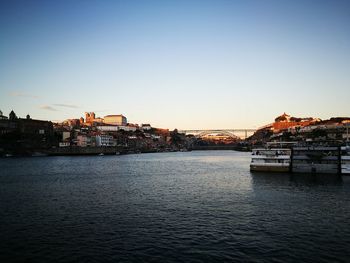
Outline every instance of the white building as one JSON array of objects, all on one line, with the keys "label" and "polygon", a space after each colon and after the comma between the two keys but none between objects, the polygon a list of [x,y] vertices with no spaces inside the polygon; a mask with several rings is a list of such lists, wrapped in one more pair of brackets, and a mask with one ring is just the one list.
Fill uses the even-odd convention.
[{"label": "white building", "polygon": [[122,125],[107,125],[105,126],[99,126],[95,127],[100,131],[109,132],[115,132],[120,130],[129,131],[136,131],[137,129],[137,127],[136,126]]},{"label": "white building", "polygon": [[137,127],[136,126],[122,125],[123,126],[119,126],[119,130],[130,131],[136,131],[137,129]]},{"label": "white building", "polygon": [[113,137],[113,136],[102,134],[100,135],[98,135],[95,137],[96,141],[96,146],[100,147],[103,146],[116,146],[116,142]]},{"label": "white building", "polygon": [[107,125],[109,126],[105,125],[107,126],[99,126],[95,127],[98,129],[96,130],[107,132],[115,132],[119,130],[119,126],[113,125]]}]

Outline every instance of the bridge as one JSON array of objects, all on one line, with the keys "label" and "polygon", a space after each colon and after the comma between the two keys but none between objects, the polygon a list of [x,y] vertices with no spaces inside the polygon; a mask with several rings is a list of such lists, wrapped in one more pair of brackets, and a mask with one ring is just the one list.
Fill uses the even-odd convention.
[{"label": "bridge", "polygon": [[233,138],[237,138],[238,137],[242,139],[242,138],[246,138],[245,139],[249,136],[253,135],[254,133],[257,129],[212,129],[204,130],[206,129],[201,130],[197,129],[199,130],[180,130],[177,132],[182,133],[183,133],[187,135],[194,135],[197,137],[202,137],[206,135],[213,134],[223,134],[229,136]]}]

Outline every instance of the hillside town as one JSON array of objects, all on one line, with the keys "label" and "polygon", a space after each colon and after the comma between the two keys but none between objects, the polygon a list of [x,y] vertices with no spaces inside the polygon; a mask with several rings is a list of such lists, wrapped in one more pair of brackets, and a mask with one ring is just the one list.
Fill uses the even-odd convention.
[{"label": "hillside town", "polygon": [[61,154],[74,154],[117,153],[129,153],[185,150],[190,148],[189,144],[191,140],[184,135],[177,132],[177,130],[171,131],[167,129],[157,128],[153,127],[149,124],[136,124],[128,123],[126,117],[122,115],[109,115],[102,117],[96,117],[95,112],[85,112],[85,118],[69,119],[59,123],[54,123],[50,121],[44,121],[32,119],[28,114],[25,119],[18,117],[14,111],[10,112],[9,117],[5,116],[0,110],[0,155],[30,155],[38,153],[58,155]]},{"label": "hillside town", "polygon": [[350,117],[334,117],[326,120],[322,120],[318,118],[309,117],[305,118],[293,117],[285,113],[275,118],[274,122],[259,128],[254,134],[254,135],[247,139],[247,143],[254,145],[259,144],[263,144],[267,142],[287,141],[303,143],[311,143],[324,144],[339,145],[348,143],[350,138],[349,133],[350,121]]},{"label": "hillside town", "polygon": [[108,154],[173,151],[181,151],[207,149],[225,149],[248,150],[257,145],[262,145],[268,142],[287,141],[303,143],[313,143],[339,145],[347,143],[350,139],[349,135],[350,117],[337,117],[326,120],[310,117],[305,118],[293,117],[285,113],[275,118],[273,122],[258,129],[252,136],[243,139],[235,136],[228,136],[224,134],[206,134],[202,136],[187,135],[174,130],[153,127],[149,123],[139,124],[129,123],[126,116],[120,114],[97,117],[94,112],[86,112],[84,117],[68,119],[62,122],[43,121],[34,119],[28,114],[25,118],[19,118],[12,109],[7,118],[0,110],[0,156],[48,154],[49,155],[90,154]]}]

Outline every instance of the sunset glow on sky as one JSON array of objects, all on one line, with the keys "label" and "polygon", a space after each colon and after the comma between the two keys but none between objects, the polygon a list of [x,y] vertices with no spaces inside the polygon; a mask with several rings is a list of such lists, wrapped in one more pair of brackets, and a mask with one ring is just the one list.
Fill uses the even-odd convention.
[{"label": "sunset glow on sky", "polygon": [[34,119],[57,120],[82,117],[86,111],[95,111],[97,116],[112,114],[124,114],[131,123],[150,123],[156,127],[185,129],[226,128],[256,128],[273,121],[275,117],[285,112],[293,116],[329,118],[335,116],[350,116],[349,100],[350,96],[350,1],[275,1],[0,1],[0,108],[6,115],[13,109],[21,118],[29,113]]}]

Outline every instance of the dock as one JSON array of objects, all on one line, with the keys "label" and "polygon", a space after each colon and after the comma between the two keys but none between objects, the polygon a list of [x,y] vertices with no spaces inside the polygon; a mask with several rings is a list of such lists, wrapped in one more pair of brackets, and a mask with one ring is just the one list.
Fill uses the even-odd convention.
[{"label": "dock", "polygon": [[342,170],[341,163],[342,165],[341,153],[341,149],[339,146],[333,147],[316,147],[313,146],[309,147],[293,147],[291,157],[291,172],[296,173],[316,173],[337,174],[341,174]]}]

